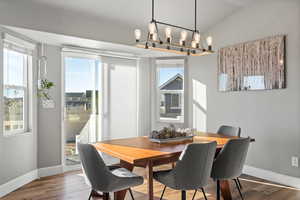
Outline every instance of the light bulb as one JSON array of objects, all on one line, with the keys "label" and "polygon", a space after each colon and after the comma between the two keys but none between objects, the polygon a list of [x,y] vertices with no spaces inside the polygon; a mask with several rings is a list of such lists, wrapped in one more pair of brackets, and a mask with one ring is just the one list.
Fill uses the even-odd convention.
[{"label": "light bulb", "polygon": [[197,42],[196,41],[192,41],[191,44],[192,48],[196,48],[197,46]]},{"label": "light bulb", "polygon": [[156,30],[156,27],[154,22],[150,22],[152,23],[149,23],[148,28],[150,34],[154,34]]},{"label": "light bulb", "polygon": [[188,32],[187,34],[187,31],[182,31],[181,34],[181,40],[184,41],[186,40]]},{"label": "light bulb", "polygon": [[168,27],[165,29],[165,33],[167,38],[171,38],[171,33],[172,31],[170,27]]},{"label": "light bulb", "polygon": [[140,29],[136,29],[134,33],[135,33],[135,38],[137,42],[140,40],[141,36],[141,30]]},{"label": "light bulb", "polygon": [[152,39],[153,41],[157,41],[157,37],[158,37],[157,33],[153,33]]},{"label": "light bulb", "polygon": [[180,39],[179,43],[181,46],[185,46],[185,40]]},{"label": "light bulb", "polygon": [[210,36],[206,38],[206,41],[208,46],[212,46],[213,38]]},{"label": "light bulb", "polygon": [[194,34],[194,41],[197,43],[201,42],[200,41],[200,34],[196,32]]}]

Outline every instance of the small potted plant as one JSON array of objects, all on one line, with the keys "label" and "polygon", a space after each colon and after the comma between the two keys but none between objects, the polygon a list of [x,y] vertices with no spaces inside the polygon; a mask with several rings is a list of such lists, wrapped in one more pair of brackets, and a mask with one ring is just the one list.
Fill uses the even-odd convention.
[{"label": "small potted plant", "polygon": [[54,83],[46,79],[41,79],[40,82],[39,86],[38,95],[42,100],[50,100],[51,98],[50,94],[49,93],[50,90],[53,86],[54,88]]}]

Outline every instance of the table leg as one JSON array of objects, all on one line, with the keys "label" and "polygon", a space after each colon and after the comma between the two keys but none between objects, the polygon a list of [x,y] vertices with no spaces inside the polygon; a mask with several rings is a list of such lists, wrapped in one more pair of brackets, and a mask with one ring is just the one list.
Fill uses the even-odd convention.
[{"label": "table leg", "polygon": [[147,164],[147,170],[148,186],[148,198],[149,200],[153,200],[154,197],[153,192],[153,163],[150,159]]},{"label": "table leg", "polygon": [[230,189],[229,181],[225,180],[221,180],[223,181],[220,181],[221,193],[224,200],[232,200],[232,197]]},{"label": "table leg", "polygon": [[[115,192],[114,195],[114,199],[117,200],[124,200],[126,195],[127,190],[121,190],[123,191]],[[120,162],[120,167],[128,169],[129,171],[133,171],[134,166],[133,165],[122,160]]]}]

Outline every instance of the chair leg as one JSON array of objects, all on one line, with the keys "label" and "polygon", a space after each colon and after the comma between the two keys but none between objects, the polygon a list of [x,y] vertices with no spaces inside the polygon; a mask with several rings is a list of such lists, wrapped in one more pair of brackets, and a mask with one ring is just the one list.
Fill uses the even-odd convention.
[{"label": "chair leg", "polygon": [[160,200],[162,200],[166,187],[165,185],[164,188],[160,198]]},{"label": "chair leg", "polygon": [[237,179],[234,179],[235,183],[240,195],[242,200],[244,200],[243,196],[241,192],[240,187],[238,183]]},{"label": "chair leg", "polygon": [[131,188],[127,189],[129,190],[130,195],[132,199],[133,200],[134,200],[134,198]]},{"label": "chair leg", "polygon": [[221,200],[221,195],[220,186],[220,182],[221,181],[217,180],[217,200]]},{"label": "chair leg", "polygon": [[202,192],[204,196],[205,200],[207,200],[206,194],[203,187],[202,189],[201,187]]},{"label": "chair leg", "polygon": [[92,194],[92,190],[91,190],[88,200],[91,200]]},{"label": "chair leg", "polygon": [[181,200],[186,200],[186,191],[184,190],[181,191],[181,196],[182,196]]},{"label": "chair leg", "polygon": [[238,183],[240,187],[240,189],[243,189],[242,185],[238,177],[237,179]]},{"label": "chair leg", "polygon": [[194,199],[196,195],[197,191],[196,189],[193,195],[192,200],[194,200]]}]

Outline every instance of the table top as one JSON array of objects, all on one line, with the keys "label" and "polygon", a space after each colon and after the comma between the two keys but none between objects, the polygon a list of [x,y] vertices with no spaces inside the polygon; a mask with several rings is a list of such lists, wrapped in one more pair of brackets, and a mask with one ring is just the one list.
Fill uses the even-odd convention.
[{"label": "table top", "polygon": [[137,162],[145,161],[151,159],[156,159],[173,156],[179,155],[184,149],[187,144],[194,143],[205,143],[215,141],[217,142],[217,148],[221,149],[228,141],[228,140],[237,138],[239,137],[232,137],[211,133],[198,132],[196,136],[194,136],[193,140],[190,140],[178,142],[174,142],[161,144],[152,142],[146,136],[144,137],[127,138],[123,139],[117,139],[99,142],[93,144],[96,149],[109,155],[120,159],[129,163],[134,164]]}]

